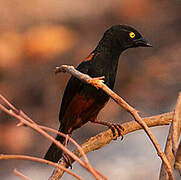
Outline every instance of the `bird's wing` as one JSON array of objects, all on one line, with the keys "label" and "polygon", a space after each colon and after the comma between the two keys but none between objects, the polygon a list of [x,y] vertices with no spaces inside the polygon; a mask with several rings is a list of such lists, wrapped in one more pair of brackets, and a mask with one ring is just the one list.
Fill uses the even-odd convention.
[{"label": "bird's wing", "polygon": [[[78,79],[72,76],[69,80],[65,89],[64,94],[63,96],[61,105],[59,115],[59,121],[61,122],[62,119],[68,106],[73,98],[77,95],[78,92],[79,94],[84,85],[85,84]],[[83,73],[87,74],[88,72],[87,62],[82,62],[77,68],[77,70]]]}]

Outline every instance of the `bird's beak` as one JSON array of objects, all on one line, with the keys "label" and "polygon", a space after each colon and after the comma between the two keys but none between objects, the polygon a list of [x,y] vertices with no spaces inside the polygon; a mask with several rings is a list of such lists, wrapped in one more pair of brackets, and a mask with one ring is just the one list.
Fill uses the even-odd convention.
[{"label": "bird's beak", "polygon": [[137,46],[148,47],[152,47],[152,44],[146,39],[142,37],[140,38],[135,41],[135,45]]}]

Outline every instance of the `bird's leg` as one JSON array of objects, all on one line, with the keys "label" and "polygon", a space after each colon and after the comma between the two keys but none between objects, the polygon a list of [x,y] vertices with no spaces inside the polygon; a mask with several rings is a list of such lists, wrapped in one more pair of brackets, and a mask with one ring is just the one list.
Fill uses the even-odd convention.
[{"label": "bird's leg", "polygon": [[[62,155],[65,162],[66,162],[67,166],[71,168],[72,170],[72,164],[71,159],[69,155],[67,153],[63,152],[63,155]],[[68,134],[67,133],[65,140],[64,146],[67,148],[69,140],[69,137],[72,135]]]},{"label": "bird's leg", "polygon": [[[124,127],[120,124],[116,124],[108,122],[101,121],[95,120],[93,121],[91,121],[91,122],[99,124],[106,126],[111,129],[112,133],[113,133],[113,137],[117,136],[116,135],[115,131],[116,132],[117,129],[118,137],[121,136],[121,141],[123,138],[122,131],[124,131]],[[116,137],[115,140],[117,139]]]}]

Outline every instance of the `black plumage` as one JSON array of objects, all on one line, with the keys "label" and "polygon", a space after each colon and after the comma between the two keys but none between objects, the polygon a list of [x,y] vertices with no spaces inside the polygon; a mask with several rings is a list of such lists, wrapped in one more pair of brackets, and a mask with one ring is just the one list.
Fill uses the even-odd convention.
[{"label": "black plumage", "polygon": [[[123,25],[115,25],[108,29],[104,34],[102,38],[99,42],[97,46],[84,61],[79,64],[77,68],[80,72],[90,75],[92,77],[99,77],[103,76],[105,77],[104,81],[107,86],[112,89],[114,87],[117,70],[119,57],[121,53],[125,50],[129,48],[140,47],[150,47],[151,45],[140,33],[133,28],[129,26]],[[61,105],[59,116],[60,126],[59,131],[60,131],[66,134],[71,134],[73,130],[77,129],[89,121],[109,126],[110,127],[111,123],[103,123],[96,120],[97,116],[99,112],[105,105],[109,101],[109,96],[105,92],[90,85],[84,83],[72,76],[68,82],[65,90]],[[52,144],[45,156],[45,159],[50,160],[56,162],[62,157],[62,151],[54,144]],[[64,143],[65,139],[59,135],[55,138],[62,143]]]}]

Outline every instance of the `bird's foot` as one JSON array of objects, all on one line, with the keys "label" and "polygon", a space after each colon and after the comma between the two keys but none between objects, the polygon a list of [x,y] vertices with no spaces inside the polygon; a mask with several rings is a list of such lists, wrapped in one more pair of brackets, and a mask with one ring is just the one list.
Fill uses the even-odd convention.
[{"label": "bird's foot", "polygon": [[[123,135],[122,132],[124,131],[124,127],[120,124],[116,124],[108,122],[101,121],[95,120],[91,121],[91,122],[99,124],[106,126],[111,129],[113,136],[114,140],[116,140],[118,136],[119,138],[121,135],[121,141],[123,139]],[[117,130],[117,134],[116,136],[116,132]]]},{"label": "bird's foot", "polygon": [[72,170],[72,163],[71,158],[68,154],[64,153],[63,154],[63,158],[68,168],[69,166]]},{"label": "bird's foot", "polygon": [[116,134],[116,130],[118,134],[118,137],[121,137],[121,140],[123,140],[123,136],[122,132],[124,131],[124,127],[120,124],[110,124],[109,127],[111,130],[113,134],[114,140],[116,140],[117,139]]}]

